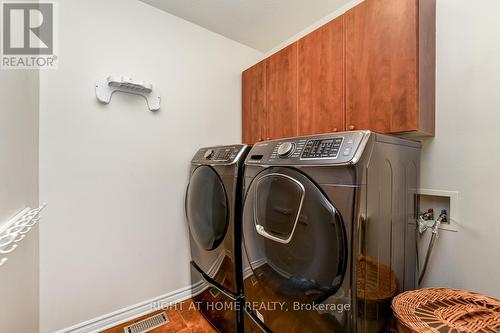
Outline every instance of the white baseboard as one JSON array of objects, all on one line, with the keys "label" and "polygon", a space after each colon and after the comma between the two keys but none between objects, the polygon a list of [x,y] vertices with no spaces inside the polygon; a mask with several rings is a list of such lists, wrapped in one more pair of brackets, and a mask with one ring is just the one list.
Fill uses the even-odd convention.
[{"label": "white baseboard", "polygon": [[[72,326],[53,333],[98,333],[113,327],[160,309],[186,300],[201,293],[210,286],[202,280],[194,284],[152,299],[142,302],[120,310],[95,318]],[[225,253],[222,252],[207,273],[211,276],[217,272],[225,257]]]},{"label": "white baseboard", "polygon": [[162,306],[153,306],[156,304],[161,304],[166,306],[170,304],[174,304],[188,299],[192,297],[193,287],[196,291],[201,286],[189,286],[166,294],[128,307],[75,325],[55,332],[56,333],[97,333],[136,318],[158,310]]}]

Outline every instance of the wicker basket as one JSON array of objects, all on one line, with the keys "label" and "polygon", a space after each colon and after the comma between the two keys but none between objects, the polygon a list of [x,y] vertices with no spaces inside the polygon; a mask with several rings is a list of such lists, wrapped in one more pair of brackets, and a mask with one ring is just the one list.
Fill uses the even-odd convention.
[{"label": "wicker basket", "polygon": [[496,299],[475,293],[446,288],[427,288],[403,293],[395,297],[392,303],[392,308],[397,319],[399,332],[424,333],[453,333],[500,332],[500,301]]},{"label": "wicker basket", "polygon": [[[357,284],[358,314],[359,318],[364,318],[363,324],[366,327],[379,327],[374,331],[379,331],[388,325],[392,316],[391,305],[391,301],[398,291],[398,281],[394,273],[389,266],[379,261],[373,257],[362,255],[358,257],[357,272]],[[359,328],[359,331],[364,331],[364,328]]]},{"label": "wicker basket", "polygon": [[397,294],[398,288],[398,282],[396,276],[390,267],[380,262],[375,258],[363,255],[358,258],[357,273],[357,298],[370,302],[383,302],[391,299]]}]

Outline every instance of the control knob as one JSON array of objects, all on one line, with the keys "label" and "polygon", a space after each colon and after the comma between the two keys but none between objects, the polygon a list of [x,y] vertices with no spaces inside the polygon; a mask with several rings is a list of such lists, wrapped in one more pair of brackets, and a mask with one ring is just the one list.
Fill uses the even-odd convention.
[{"label": "control knob", "polygon": [[289,142],[284,142],[286,143],[282,143],[278,148],[277,153],[279,157],[285,157],[289,155],[293,152],[295,146],[293,143]]},{"label": "control knob", "polygon": [[204,154],[204,158],[206,159],[210,159],[214,154],[214,150],[212,149],[208,149]]}]

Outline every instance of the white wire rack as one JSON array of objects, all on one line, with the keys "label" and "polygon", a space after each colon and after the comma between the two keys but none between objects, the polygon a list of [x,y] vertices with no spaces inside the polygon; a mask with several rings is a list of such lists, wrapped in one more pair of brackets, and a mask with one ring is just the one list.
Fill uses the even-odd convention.
[{"label": "white wire rack", "polygon": [[43,203],[40,207],[34,209],[28,208],[23,210],[9,221],[0,227],[0,267],[4,265],[8,260],[7,255],[13,253],[18,248],[19,244],[27,235],[31,230],[40,220],[40,214],[47,204]]}]

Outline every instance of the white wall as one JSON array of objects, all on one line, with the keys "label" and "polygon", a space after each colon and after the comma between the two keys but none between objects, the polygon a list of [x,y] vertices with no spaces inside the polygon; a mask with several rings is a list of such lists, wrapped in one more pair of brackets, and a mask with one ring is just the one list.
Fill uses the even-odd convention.
[{"label": "white wall", "polygon": [[[38,206],[38,105],[39,83],[38,71],[14,70],[0,70],[0,226],[24,208]],[[7,263],[0,268],[0,293],[1,297],[0,316],[0,332],[36,332],[38,328],[38,229],[34,228],[13,253],[9,254]]]},{"label": "white wall", "polygon": [[471,1],[465,0],[437,0],[437,87],[436,138],[424,140],[422,167],[422,188],[460,191],[460,218],[461,226],[458,233],[441,232],[425,284],[433,286],[450,286],[484,292],[500,298],[498,255],[500,251],[500,220],[498,206],[500,195],[500,141],[498,135],[500,131],[500,2],[496,0]]},{"label": "white wall", "polygon": [[[189,161],[199,146],[239,142],[241,134],[241,71],[255,62],[259,56],[258,52],[135,0],[59,0],[59,69],[41,73],[40,182],[40,198],[49,204],[41,230],[41,332],[51,332],[153,298],[189,285],[189,246],[183,208],[184,191],[188,180]],[[109,106],[98,103],[94,93],[94,82],[111,74],[151,81],[161,94],[162,106],[158,113],[148,111],[143,97],[115,93]]]},{"label": "white wall", "polygon": [[0,70],[0,198],[0,225],[26,207],[33,207],[38,204],[38,106],[39,78],[38,71],[18,70]]},{"label": "white wall", "polygon": [[35,225],[14,251],[5,256],[9,259],[0,269],[0,293],[1,297],[0,316],[0,332],[5,333],[37,333],[39,329],[39,238],[39,227]]}]

